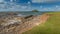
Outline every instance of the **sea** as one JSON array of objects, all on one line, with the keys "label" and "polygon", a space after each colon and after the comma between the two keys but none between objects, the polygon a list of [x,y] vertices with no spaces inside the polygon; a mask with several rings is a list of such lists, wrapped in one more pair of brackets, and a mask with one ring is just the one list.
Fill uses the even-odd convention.
[{"label": "sea", "polygon": [[10,13],[15,13],[13,14],[17,13],[17,16],[25,17],[26,16],[33,15],[37,15],[35,16],[40,15],[41,15],[47,12],[38,11],[38,12],[26,11],[14,11],[16,12],[12,11],[7,11],[9,12],[0,12],[0,16],[1,14],[5,16],[9,14]]},{"label": "sea", "polygon": [[29,11],[31,12],[20,12],[19,11],[18,16],[23,16],[24,17],[25,16],[34,15],[38,16],[36,15],[41,15],[47,12],[33,12]]}]

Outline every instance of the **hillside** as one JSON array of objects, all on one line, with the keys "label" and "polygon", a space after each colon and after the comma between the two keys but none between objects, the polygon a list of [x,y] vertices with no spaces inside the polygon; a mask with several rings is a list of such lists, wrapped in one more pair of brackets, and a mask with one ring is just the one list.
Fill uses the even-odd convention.
[{"label": "hillside", "polygon": [[60,34],[60,12],[49,12],[51,13],[46,13],[50,15],[49,19],[44,23],[39,25],[40,26],[37,26],[30,30],[23,33],[24,34]]}]

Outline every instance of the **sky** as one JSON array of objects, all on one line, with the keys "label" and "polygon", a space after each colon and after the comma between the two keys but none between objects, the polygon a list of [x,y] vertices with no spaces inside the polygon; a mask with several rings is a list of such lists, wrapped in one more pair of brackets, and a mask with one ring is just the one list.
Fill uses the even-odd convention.
[{"label": "sky", "polygon": [[35,10],[42,11],[60,11],[60,0],[0,0],[0,11],[31,11],[37,9]]}]

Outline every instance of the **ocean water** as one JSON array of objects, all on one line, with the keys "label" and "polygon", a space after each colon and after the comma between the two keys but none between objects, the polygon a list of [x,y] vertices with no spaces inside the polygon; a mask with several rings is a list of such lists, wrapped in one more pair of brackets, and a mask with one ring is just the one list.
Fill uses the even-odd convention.
[{"label": "ocean water", "polygon": [[35,15],[41,15],[45,13],[46,12],[33,12],[29,11],[31,12],[20,12],[19,11],[18,16],[24,16]]},{"label": "ocean water", "polygon": [[[20,11],[16,11],[16,12],[0,12],[0,16],[9,16],[10,15],[10,13],[14,13],[15,16],[21,16],[21,17],[29,16],[29,15],[41,15],[44,14],[45,12],[32,12],[32,11],[26,11],[26,12],[23,12],[23,11],[21,12]],[[17,13],[15,14],[15,13]],[[17,15],[16,15],[17,14]]]}]

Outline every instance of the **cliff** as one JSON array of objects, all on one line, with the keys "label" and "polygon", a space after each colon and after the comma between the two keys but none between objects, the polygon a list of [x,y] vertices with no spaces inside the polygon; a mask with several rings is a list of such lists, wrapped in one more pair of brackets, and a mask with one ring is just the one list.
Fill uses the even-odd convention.
[{"label": "cliff", "polygon": [[[48,14],[44,14],[39,16],[33,16],[33,15],[27,16],[27,17],[18,17],[18,16],[14,16],[12,17],[12,16],[9,16],[2,20],[3,22],[0,24],[0,34],[22,34],[23,32],[27,31],[40,24],[45,22],[48,19],[49,15]],[[11,17],[9,18],[9,17]],[[1,20],[1,19],[0,19]],[[0,22],[1,22],[1,21]]]}]

